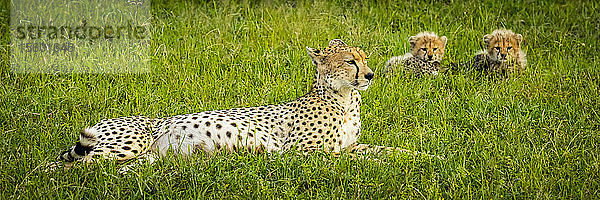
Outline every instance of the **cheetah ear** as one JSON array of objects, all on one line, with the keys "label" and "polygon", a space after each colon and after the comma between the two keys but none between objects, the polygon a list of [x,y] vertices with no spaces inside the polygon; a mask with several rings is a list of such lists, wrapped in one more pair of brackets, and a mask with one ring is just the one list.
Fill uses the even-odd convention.
[{"label": "cheetah ear", "polygon": [[306,48],[307,52],[311,58],[312,59],[312,63],[316,66],[320,65],[322,61],[321,62],[323,55],[321,50],[311,48],[307,46]]},{"label": "cheetah ear", "polygon": [[489,43],[491,38],[491,35],[487,34],[486,36],[485,34],[483,38],[485,47],[487,48],[489,47]]},{"label": "cheetah ear", "polygon": [[408,42],[409,40],[410,49],[412,50],[416,45],[416,37],[414,36],[410,36]]},{"label": "cheetah ear", "polygon": [[329,42],[329,46],[339,45],[340,46],[347,46],[346,42],[345,44],[341,39],[334,39]]},{"label": "cheetah ear", "polygon": [[523,38],[524,37],[520,34],[515,34],[515,38],[517,42],[518,45],[521,45]]},{"label": "cheetah ear", "polygon": [[440,39],[443,43],[443,45],[444,47],[447,43],[447,37],[445,36],[441,36]]}]

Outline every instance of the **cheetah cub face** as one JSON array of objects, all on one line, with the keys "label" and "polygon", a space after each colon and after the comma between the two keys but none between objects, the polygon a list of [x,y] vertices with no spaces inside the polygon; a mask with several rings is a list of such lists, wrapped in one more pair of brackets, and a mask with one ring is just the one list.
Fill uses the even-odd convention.
[{"label": "cheetah cub face", "polygon": [[437,62],[439,63],[442,59],[444,55],[445,46],[447,42],[446,36],[439,37],[435,33],[431,32],[421,32],[416,35],[409,38],[409,42],[412,55],[422,60],[432,63]]},{"label": "cheetah cub face", "polygon": [[491,34],[484,35],[484,42],[486,49],[486,51],[490,59],[494,61],[503,63],[508,61],[512,62],[519,57],[519,52],[521,52],[521,43],[524,37],[520,34],[516,34],[510,30],[502,29],[493,31]]},{"label": "cheetah cub face", "polygon": [[317,77],[322,80],[335,91],[356,89],[361,90],[366,90],[371,85],[374,74],[372,70],[367,65],[367,57],[364,51],[357,47],[348,46],[342,41],[338,39],[335,39],[330,42],[328,47],[322,50],[314,49],[307,46],[307,51],[311,58],[313,63],[317,68]]}]

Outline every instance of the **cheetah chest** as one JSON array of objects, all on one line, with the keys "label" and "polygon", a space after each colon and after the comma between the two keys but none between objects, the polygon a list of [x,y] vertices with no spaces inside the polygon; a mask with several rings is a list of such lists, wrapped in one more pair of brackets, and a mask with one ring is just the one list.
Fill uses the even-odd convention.
[{"label": "cheetah chest", "polygon": [[343,118],[342,129],[343,133],[340,137],[340,145],[342,149],[347,147],[356,143],[359,137],[361,132],[360,109],[361,99],[360,95],[357,91],[353,91],[352,95],[352,99],[351,103],[348,108],[347,108]]},{"label": "cheetah chest", "polygon": [[440,67],[440,63],[438,62],[428,63],[430,62],[425,61],[415,57],[411,57],[407,59],[406,59],[404,63],[406,69],[412,72],[417,74],[415,75],[422,75],[426,74],[437,75]]}]

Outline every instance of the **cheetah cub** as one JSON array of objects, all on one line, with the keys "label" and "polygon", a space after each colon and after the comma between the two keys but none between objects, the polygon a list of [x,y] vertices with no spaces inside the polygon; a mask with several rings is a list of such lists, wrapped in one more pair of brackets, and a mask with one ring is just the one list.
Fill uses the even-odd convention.
[{"label": "cheetah cub", "polygon": [[402,56],[396,56],[389,59],[385,65],[385,72],[394,71],[399,67],[406,73],[412,73],[416,76],[420,76],[428,74],[437,75],[440,70],[440,63],[444,55],[444,52],[447,41],[446,36],[438,36],[432,32],[422,32],[414,36],[409,37],[410,52]]},{"label": "cheetah cub", "polygon": [[172,152],[177,155],[188,155],[198,152],[212,153],[222,151],[235,151],[243,149],[258,152],[279,152],[297,148],[306,153],[318,150],[334,153],[346,152],[351,154],[361,153],[395,151],[415,153],[411,151],[390,147],[377,146],[357,143],[361,130],[360,112],[361,96],[358,90],[366,90],[371,84],[374,74],[367,64],[366,54],[360,48],[349,46],[340,40],[332,40],[328,47],[320,50],[307,47],[307,52],[316,68],[316,74],[310,92],[293,101],[276,105],[242,108],[235,108],[227,110],[209,111],[163,118],[152,118],[137,116],[103,120],[91,127],[84,129],[80,135],[80,141],[57,157],[68,164],[77,161],[90,162],[96,159],[110,159],[122,162],[134,159],[145,159],[151,162],[157,157],[170,155],[166,152]]},{"label": "cheetah cub", "polygon": [[477,53],[472,60],[472,68],[478,71],[488,71],[496,74],[503,75],[507,73],[517,72],[523,70],[526,65],[526,54],[522,51],[521,46],[524,37],[520,34],[517,34],[510,30],[504,29],[498,29],[483,37],[484,43],[484,50]]}]

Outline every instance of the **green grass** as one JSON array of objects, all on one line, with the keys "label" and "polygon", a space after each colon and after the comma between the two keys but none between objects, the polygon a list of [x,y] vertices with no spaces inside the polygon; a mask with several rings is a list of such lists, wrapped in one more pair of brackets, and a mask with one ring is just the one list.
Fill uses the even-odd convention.
[{"label": "green grass", "polygon": [[[420,2],[377,2],[343,1],[328,3],[319,1],[251,3],[185,3],[169,2],[153,2],[152,58],[150,74],[65,74],[61,75],[15,74],[10,72],[8,27],[9,5],[2,2],[0,99],[0,198],[82,199],[166,198],[173,199],[204,198],[263,198],[350,199],[411,198],[480,199],[567,198],[600,199],[600,148],[599,55],[600,25],[599,2],[524,1],[502,4],[498,1]],[[80,130],[105,118],[135,115],[157,116],[162,117],[210,110],[271,104],[293,100],[308,91],[314,70],[303,47],[323,47],[333,38],[340,38],[350,45],[362,47],[370,57],[370,67],[377,73],[374,85],[363,94],[361,143],[401,147],[445,156],[443,161],[417,157],[395,156],[372,159],[333,158],[319,153],[308,156],[289,154],[275,155],[231,154],[212,156],[199,155],[188,159],[177,157],[163,159],[154,165],[140,167],[137,174],[119,175],[113,163],[76,167],[65,172],[45,173],[39,168],[76,141]],[[524,35],[529,66],[525,72],[507,80],[493,80],[466,70],[433,78],[409,79],[399,75],[379,76],[388,57],[404,54],[408,47],[408,37],[426,29],[449,37],[445,63],[466,61],[477,51],[483,35],[503,26]]]}]

